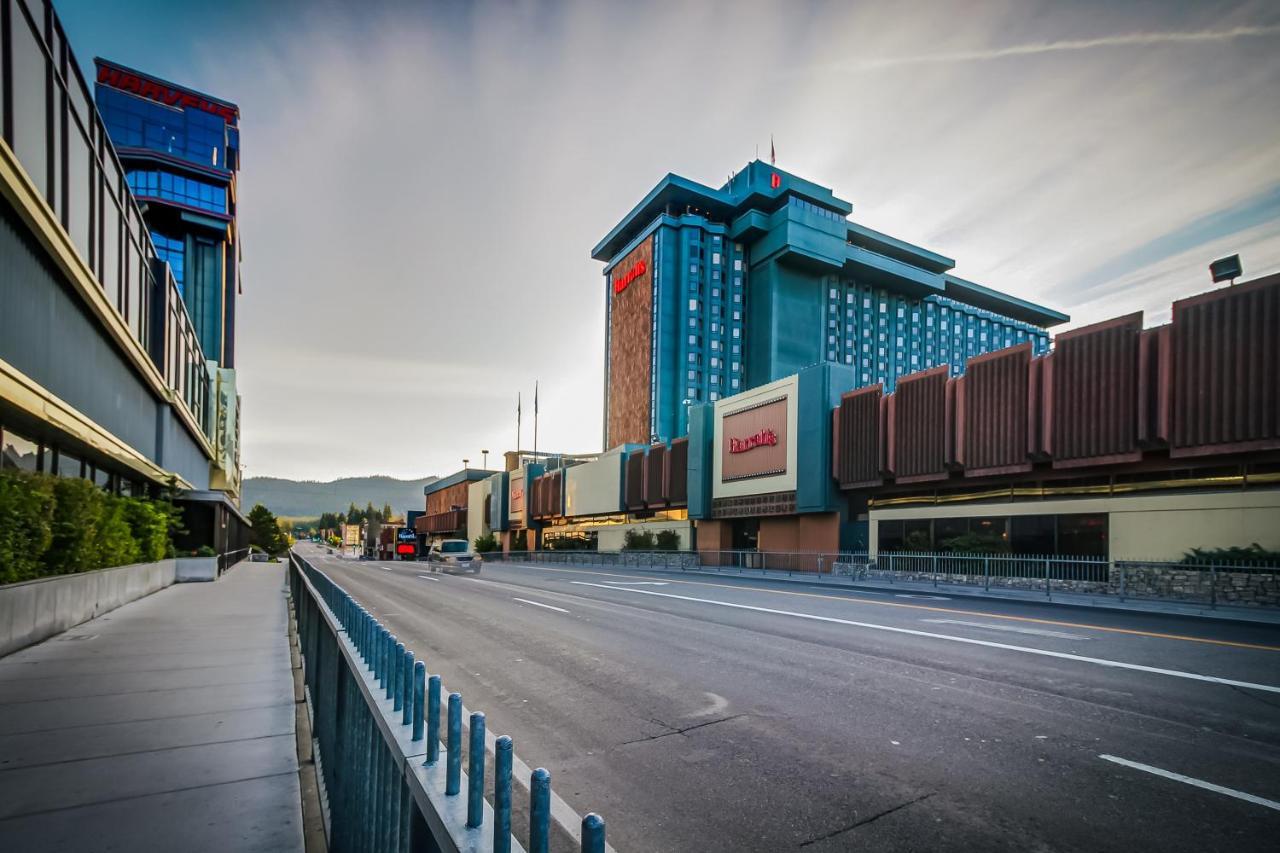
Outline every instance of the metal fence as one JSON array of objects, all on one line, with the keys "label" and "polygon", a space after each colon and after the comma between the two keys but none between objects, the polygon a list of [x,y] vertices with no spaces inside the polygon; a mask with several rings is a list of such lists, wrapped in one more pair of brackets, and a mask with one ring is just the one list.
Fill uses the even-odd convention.
[{"label": "metal fence", "polygon": [[483,554],[485,561],[637,568],[655,570],[710,571],[740,574],[807,576],[868,582],[1033,591],[1051,598],[1056,593],[1108,596],[1119,600],[1144,599],[1200,604],[1215,608],[1221,605],[1260,607],[1280,607],[1280,566],[1243,562],[1188,563],[1153,560],[1117,560],[1096,556],[881,551],[874,556],[863,550],[839,553],[750,551],[611,551],[536,551]]},{"label": "metal fence", "polygon": [[[407,853],[507,853],[525,850],[511,833],[513,742],[505,736],[494,741],[492,805],[485,800],[485,716],[479,712],[470,714],[467,747],[463,746],[462,696],[456,692],[444,697],[439,675],[428,676],[423,662],[332,580],[291,551],[288,579],[297,624],[329,849],[336,851],[403,851]],[[529,853],[548,853],[550,847],[551,793],[549,772],[540,767],[530,774]],[[605,821],[593,812],[581,820],[582,853],[605,853]]]}]

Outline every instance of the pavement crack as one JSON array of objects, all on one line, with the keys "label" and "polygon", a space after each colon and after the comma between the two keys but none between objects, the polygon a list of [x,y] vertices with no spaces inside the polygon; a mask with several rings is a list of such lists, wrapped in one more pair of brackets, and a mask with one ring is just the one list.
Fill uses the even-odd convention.
[{"label": "pavement crack", "polygon": [[802,848],[840,835],[871,823],[881,818],[928,799],[938,792],[930,792],[853,823],[803,842],[798,846]]},{"label": "pavement crack", "polygon": [[682,735],[688,732],[716,724],[748,716],[746,712],[703,722],[645,737],[622,742],[618,746],[622,746],[650,741],[675,735]]}]

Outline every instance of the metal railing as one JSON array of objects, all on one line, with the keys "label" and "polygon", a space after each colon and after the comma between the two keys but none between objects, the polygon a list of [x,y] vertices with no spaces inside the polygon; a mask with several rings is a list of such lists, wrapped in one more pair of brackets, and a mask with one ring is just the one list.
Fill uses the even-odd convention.
[{"label": "metal railing", "polygon": [[231,551],[218,555],[218,568],[217,572],[219,577],[242,560],[248,559],[251,552],[251,548],[245,548]]},{"label": "metal railing", "polygon": [[1028,554],[882,551],[873,556],[866,551],[834,552],[706,551],[633,551],[546,550],[531,552],[490,553],[482,555],[486,561],[690,571],[711,571],[746,575],[805,576],[880,582],[1033,591],[1051,598],[1055,593],[1106,596],[1120,600],[1143,599],[1201,604],[1214,608],[1223,605],[1258,607],[1280,607],[1280,566],[1249,562],[1188,563],[1156,560],[1116,560],[1094,555],[1032,555]]},{"label": "metal railing", "polygon": [[[427,676],[425,663],[336,583],[291,551],[288,578],[298,633],[329,849],[336,851],[371,851],[507,853],[525,851],[511,833],[513,744],[510,737],[497,737],[494,746],[493,804],[484,800],[486,746],[484,713],[470,714],[465,774],[461,694],[444,695],[440,675]],[[530,774],[529,853],[548,853],[550,848],[551,792],[549,772],[540,767]],[[605,853],[605,823],[593,812],[581,820],[582,853]]]}]

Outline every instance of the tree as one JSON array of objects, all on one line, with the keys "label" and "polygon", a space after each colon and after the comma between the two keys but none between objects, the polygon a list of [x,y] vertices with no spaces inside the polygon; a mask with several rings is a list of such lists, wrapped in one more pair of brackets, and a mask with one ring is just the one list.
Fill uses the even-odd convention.
[{"label": "tree", "polygon": [[384,522],[389,520],[393,517],[393,513],[389,503],[384,503],[380,520]]},{"label": "tree", "polygon": [[273,513],[261,504],[256,504],[249,513],[250,528],[250,543],[268,553],[274,555],[280,555],[288,551],[288,542]]}]

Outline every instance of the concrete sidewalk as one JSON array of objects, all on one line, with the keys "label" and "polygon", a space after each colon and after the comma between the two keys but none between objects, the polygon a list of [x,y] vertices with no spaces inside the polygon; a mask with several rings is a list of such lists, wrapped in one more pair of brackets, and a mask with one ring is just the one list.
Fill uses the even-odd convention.
[{"label": "concrete sidewalk", "polygon": [[284,564],[242,563],[214,583],[177,584],[0,660],[0,851],[303,851],[303,837],[295,727],[295,707],[284,590]]}]

